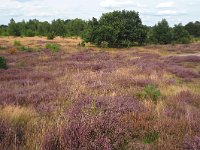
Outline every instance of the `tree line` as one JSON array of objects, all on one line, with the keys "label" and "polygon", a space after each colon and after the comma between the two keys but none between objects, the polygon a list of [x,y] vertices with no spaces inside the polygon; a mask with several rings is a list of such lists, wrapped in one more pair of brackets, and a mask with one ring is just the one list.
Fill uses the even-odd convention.
[{"label": "tree line", "polygon": [[50,23],[46,21],[42,22],[36,19],[30,20],[26,22],[26,21],[17,22],[16,23],[14,19],[11,19],[9,24],[7,25],[9,26],[3,25],[1,25],[0,28],[0,35],[3,36],[21,36],[25,37],[44,36],[48,36],[49,34],[53,34],[56,36],[68,37],[71,36],[80,36],[86,25],[86,21],[80,19],[66,20],[62,20],[60,19],[54,20]]},{"label": "tree line", "polygon": [[46,21],[42,22],[36,19],[31,20],[27,21],[15,22],[15,20],[11,19],[9,25],[0,25],[0,36],[20,36],[27,37],[42,36],[46,36],[50,39],[52,39],[56,36],[66,37],[77,36],[82,37],[85,42],[89,42],[98,46],[105,47],[128,47],[136,45],[153,44],[168,44],[177,43],[186,44],[191,42],[195,38],[200,38],[200,21],[190,22],[184,26],[181,24],[174,25],[174,27],[170,27],[166,19],[162,20],[155,25],[151,27],[143,24],[138,12],[132,11],[123,10],[121,11],[115,11],[103,14],[99,19],[93,18],[91,20],[87,21],[80,19],[62,20],[60,19],[54,20],[50,23]]}]

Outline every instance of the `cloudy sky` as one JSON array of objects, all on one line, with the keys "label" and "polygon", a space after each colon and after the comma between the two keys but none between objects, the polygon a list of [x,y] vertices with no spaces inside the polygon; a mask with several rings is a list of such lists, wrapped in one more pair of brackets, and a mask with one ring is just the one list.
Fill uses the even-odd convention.
[{"label": "cloudy sky", "polygon": [[21,21],[23,19],[27,20],[36,18],[43,21],[50,21],[58,18],[65,19],[80,18],[88,20],[93,17],[99,18],[102,13],[109,12],[115,10],[120,10],[124,9],[131,10],[135,10],[139,12],[141,17],[144,24],[149,25],[153,25],[163,18],[165,18],[169,21],[171,25],[176,24],[181,22],[184,24],[190,21],[196,21],[196,20],[200,21],[200,0],[156,0],[152,1],[148,0],[1,0],[0,11],[0,24],[7,24],[12,17],[17,21]]}]

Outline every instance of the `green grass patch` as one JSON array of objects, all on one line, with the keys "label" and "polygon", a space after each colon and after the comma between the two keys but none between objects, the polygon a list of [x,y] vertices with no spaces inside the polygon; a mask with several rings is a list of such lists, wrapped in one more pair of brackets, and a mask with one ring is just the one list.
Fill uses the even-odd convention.
[{"label": "green grass patch", "polygon": [[148,85],[142,90],[144,91],[142,91],[138,93],[137,92],[137,97],[139,97],[141,99],[149,99],[153,101],[155,103],[157,103],[161,96],[161,93],[159,89],[158,89],[153,85]]},{"label": "green grass patch", "polygon": [[43,50],[39,47],[34,47],[32,50],[35,52],[41,52]]},{"label": "green grass patch", "polygon": [[60,51],[60,46],[57,44],[46,44],[46,49],[48,49],[52,52],[55,53]]},{"label": "green grass patch", "polygon": [[17,46],[22,46],[21,42],[17,40],[14,41],[14,46],[19,47]]},{"label": "green grass patch", "polygon": [[27,52],[32,52],[34,50],[32,48],[25,46],[19,46],[16,48],[20,51]]},{"label": "green grass patch", "polygon": [[144,138],[143,141],[144,144],[149,144],[153,143],[159,139],[159,133],[155,131],[149,133],[147,133]]}]

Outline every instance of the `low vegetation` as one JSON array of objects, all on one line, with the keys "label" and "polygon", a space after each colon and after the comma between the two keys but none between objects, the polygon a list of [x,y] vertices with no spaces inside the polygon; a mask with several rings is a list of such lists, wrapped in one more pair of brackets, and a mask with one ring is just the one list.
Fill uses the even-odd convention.
[{"label": "low vegetation", "polygon": [[7,65],[5,57],[0,56],[0,69],[7,69]]},{"label": "low vegetation", "polygon": [[[82,39],[69,39],[57,38],[53,41],[37,37],[12,38],[2,37],[0,43],[6,47],[0,51],[0,90],[0,149],[17,149],[24,150],[31,149],[46,150],[91,149],[137,149],[141,150],[146,149],[157,149],[161,150],[172,149],[199,149],[200,128],[199,124],[200,120],[200,64],[200,43],[191,43],[187,45],[150,45],[139,47],[135,47],[115,49],[115,48],[110,49],[105,41],[103,49],[86,44],[85,47],[81,46]],[[28,52],[17,49],[17,47],[31,47],[32,51]],[[13,45],[13,39],[20,41]],[[12,54],[10,50],[16,50]]]},{"label": "low vegetation", "polygon": [[59,52],[60,50],[60,46],[57,44],[46,44],[46,49],[48,49],[53,53]]},{"label": "low vegetation", "polygon": [[17,40],[14,41],[14,46],[18,47],[21,46],[21,42]]},{"label": "low vegetation", "polygon": [[41,22],[35,19],[27,21],[17,22],[12,18],[9,24],[0,26],[0,41],[0,149],[5,150],[103,150],[155,150],[180,150],[200,150],[200,41],[200,25],[198,21],[189,23],[185,25],[179,24],[170,27],[166,19],[159,21],[155,26],[149,27],[143,24],[138,12],[122,10],[103,14],[99,19],[93,18],[87,22],[80,19],[64,20],[58,19],[51,22]]},{"label": "low vegetation", "polygon": [[49,40],[53,40],[55,38],[55,34],[53,33],[49,33],[47,36],[48,41]]},{"label": "low vegetation", "polygon": [[153,85],[149,85],[145,86],[145,87],[142,92],[141,92],[137,94],[139,98],[150,100],[151,100],[155,103],[157,103],[157,102],[160,98],[161,97],[161,93],[159,89],[158,89]]}]

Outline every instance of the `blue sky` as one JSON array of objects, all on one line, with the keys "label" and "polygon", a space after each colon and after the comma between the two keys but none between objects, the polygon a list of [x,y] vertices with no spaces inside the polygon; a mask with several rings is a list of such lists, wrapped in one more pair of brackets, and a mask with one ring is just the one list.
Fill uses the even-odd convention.
[{"label": "blue sky", "polygon": [[200,21],[200,0],[156,0],[152,1],[148,0],[1,0],[0,11],[0,24],[7,24],[12,17],[17,21],[21,21],[22,19],[26,20],[35,18],[44,21],[50,21],[58,18],[65,19],[80,18],[88,20],[93,17],[99,18],[102,13],[109,12],[115,10],[120,10],[124,9],[131,10],[135,10],[139,12],[141,17],[144,24],[149,25],[153,25],[159,21],[163,18],[167,19],[171,25],[176,24],[181,22],[184,24],[190,21]]}]

